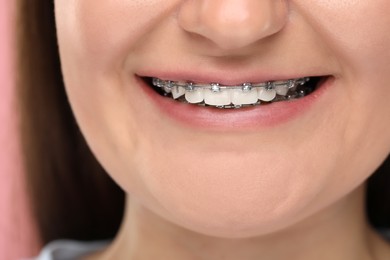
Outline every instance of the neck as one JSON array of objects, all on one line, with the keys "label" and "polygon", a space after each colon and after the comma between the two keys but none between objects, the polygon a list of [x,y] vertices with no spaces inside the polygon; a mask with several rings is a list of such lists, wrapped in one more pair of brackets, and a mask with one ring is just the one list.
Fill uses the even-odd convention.
[{"label": "neck", "polygon": [[293,259],[305,260],[319,259],[346,260],[351,259],[355,260],[382,259],[380,256],[390,257],[388,246],[369,228],[364,216],[364,188],[360,188],[335,204],[312,216],[308,219],[285,230],[264,236],[244,239],[230,239],[211,237],[196,233],[180,227],[165,220],[151,212],[136,201],[128,199],[125,218],[120,232],[110,247],[98,259],[195,259],[199,260],[216,259],[243,259],[247,260],[258,259]]}]

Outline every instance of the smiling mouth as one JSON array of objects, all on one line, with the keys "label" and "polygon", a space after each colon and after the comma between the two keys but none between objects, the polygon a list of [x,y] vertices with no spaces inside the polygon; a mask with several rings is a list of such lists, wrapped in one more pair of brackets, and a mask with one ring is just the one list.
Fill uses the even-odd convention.
[{"label": "smiling mouth", "polygon": [[170,98],[178,102],[192,104],[197,106],[210,107],[214,107],[222,109],[237,109],[252,106],[256,106],[279,102],[289,101],[302,98],[314,92],[329,76],[317,76],[315,77],[306,77],[286,80],[284,81],[272,81],[260,83],[244,83],[240,85],[230,86],[226,86],[216,83],[203,84],[186,81],[177,81],[163,80],[158,78],[148,77],[142,79],[159,94],[166,98]]}]

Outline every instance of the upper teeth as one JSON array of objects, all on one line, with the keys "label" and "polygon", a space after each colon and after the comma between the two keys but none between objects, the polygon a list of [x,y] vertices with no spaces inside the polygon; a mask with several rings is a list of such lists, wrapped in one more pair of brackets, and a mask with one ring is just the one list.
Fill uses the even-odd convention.
[{"label": "upper teeth", "polygon": [[178,99],[183,96],[188,103],[204,103],[211,106],[224,107],[233,105],[233,107],[239,107],[243,105],[259,104],[260,101],[267,102],[275,101],[278,99],[288,99],[288,93],[293,94],[298,85],[304,85],[310,78],[305,78],[293,79],[285,81],[279,81],[253,84],[251,83],[245,83],[241,85],[233,86],[225,86],[217,83],[205,84],[186,82],[163,80],[157,78],[153,78],[153,85],[164,90],[165,93],[170,93],[174,99]]}]

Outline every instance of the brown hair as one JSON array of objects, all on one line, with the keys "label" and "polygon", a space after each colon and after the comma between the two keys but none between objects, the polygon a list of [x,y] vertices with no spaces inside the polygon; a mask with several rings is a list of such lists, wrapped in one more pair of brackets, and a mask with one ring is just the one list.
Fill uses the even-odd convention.
[{"label": "brown hair", "polygon": [[[17,70],[19,74],[18,83],[18,91],[20,99],[21,127],[21,136],[24,149],[26,176],[28,181],[32,204],[42,239],[44,243],[60,238],[65,238],[87,240],[100,239],[114,236],[120,223],[123,212],[124,194],[112,181],[104,171],[89,150],[76,124],[66,97],[61,74],[59,57],[57,48],[53,1],[41,0],[17,0],[19,21],[17,30],[18,54]],[[390,163],[389,158],[370,179],[368,183],[367,207],[369,218],[375,226],[390,228]]]}]

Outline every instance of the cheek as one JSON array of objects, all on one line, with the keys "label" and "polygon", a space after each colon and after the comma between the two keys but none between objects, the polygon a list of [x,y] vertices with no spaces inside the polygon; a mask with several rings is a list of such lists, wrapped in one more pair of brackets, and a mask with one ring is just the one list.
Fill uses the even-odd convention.
[{"label": "cheek", "polygon": [[72,47],[73,54],[77,56],[79,62],[84,62],[93,67],[99,66],[105,70],[112,70],[113,66],[118,68],[123,65],[128,55],[137,44],[167,13],[177,6],[177,0],[166,0],[162,5],[160,0],[148,0],[138,1],[134,0],[120,1],[108,1],[98,2],[91,0],[80,1],[74,0],[56,0],[56,8],[57,24],[60,31],[67,36],[62,40],[67,40]]},{"label": "cheek", "polygon": [[[381,154],[387,154],[390,146],[390,137],[388,129],[390,124],[390,105],[388,101],[390,97],[390,53],[390,15],[390,2],[386,0],[367,1],[357,0],[346,1],[330,0],[320,0],[309,6],[305,0],[296,0],[295,2],[303,15],[310,23],[321,39],[332,53],[336,54],[341,65],[342,69],[340,76],[345,107],[350,110],[346,125],[348,125],[345,136],[346,147],[360,151],[367,149],[362,155],[375,158],[376,153],[374,147],[382,147]],[[358,156],[359,160],[368,160],[362,156]],[[356,152],[348,151],[355,156]]]},{"label": "cheek", "polygon": [[126,71],[123,66],[131,56],[133,50],[142,38],[158,21],[164,13],[173,8],[176,1],[165,1],[163,6],[159,0],[100,1],[86,0],[81,1],[73,0],[55,0],[55,7],[56,22],[63,73],[70,102],[78,122],[88,142],[101,162],[112,172],[117,172],[120,167],[113,164],[114,158],[124,154],[129,156],[129,152],[135,151],[137,140],[142,138],[142,132],[137,125],[135,119],[130,117],[129,114],[137,114],[137,110],[124,99],[124,85],[122,79]]},{"label": "cheek", "polygon": [[386,0],[367,1],[357,0],[346,1],[332,0],[322,0],[318,1],[314,4],[309,4],[303,0],[295,0],[296,3],[301,12],[310,22],[319,36],[345,64],[346,67],[355,72],[363,70],[366,72],[373,71],[377,72],[386,70],[387,74],[389,73],[390,66],[390,53],[389,49],[390,43],[390,17],[388,14],[390,11],[390,2]]},{"label": "cheek", "polygon": [[[67,0],[56,0],[55,5],[57,29],[62,67],[67,94],[78,123],[90,146],[99,160],[109,172],[119,172],[121,168],[120,163],[113,164],[114,158],[121,154],[126,154],[136,150],[139,130],[133,120],[128,116],[129,110],[123,97],[123,85],[121,79],[122,65],[128,45],[131,46],[138,37],[135,24],[129,23],[129,16],[136,14],[142,3],[135,1],[107,1],[99,2],[87,0],[83,1]],[[125,153],[117,144],[123,145],[127,152]]]}]

